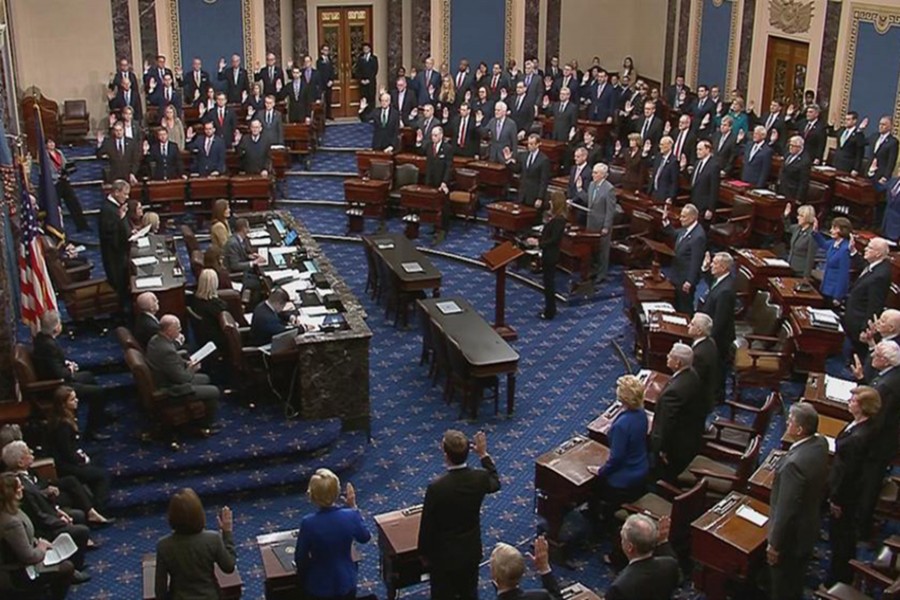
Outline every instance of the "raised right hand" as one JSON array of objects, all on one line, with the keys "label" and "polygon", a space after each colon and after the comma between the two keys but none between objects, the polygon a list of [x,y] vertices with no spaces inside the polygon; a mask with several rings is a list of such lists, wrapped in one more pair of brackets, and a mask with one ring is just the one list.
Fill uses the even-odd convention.
[{"label": "raised right hand", "polygon": [[226,65],[226,61],[224,57],[220,57],[218,64],[218,70],[221,71],[225,69]]},{"label": "raised right hand", "polygon": [[791,203],[787,202],[785,206],[784,215],[784,217],[789,217],[791,214],[792,210]]},{"label": "raised right hand", "polygon": [[360,109],[364,111],[368,107],[368,103],[367,98],[363,97],[361,98],[360,99]]},{"label": "raised right hand", "polygon": [[224,506],[220,511],[217,517],[219,527],[221,531],[229,533],[233,531],[233,514],[231,510],[228,506]]}]

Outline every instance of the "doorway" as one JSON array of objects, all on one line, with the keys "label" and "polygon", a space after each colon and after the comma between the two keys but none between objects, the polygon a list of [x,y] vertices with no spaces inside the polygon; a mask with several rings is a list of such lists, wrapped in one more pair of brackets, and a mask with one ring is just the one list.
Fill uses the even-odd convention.
[{"label": "doorway", "polygon": [[784,102],[786,107],[791,104],[799,108],[803,103],[803,95],[806,83],[809,44],[776,37],[769,37],[767,48],[762,110],[768,110],[769,103],[774,99],[778,99]]},{"label": "doorway", "polygon": [[318,9],[317,18],[318,39],[320,46],[326,44],[330,47],[336,72],[336,78],[332,88],[332,114],[336,117],[355,116],[359,108],[360,89],[358,81],[353,77],[353,69],[356,59],[361,54],[363,42],[372,43],[372,6],[350,6],[348,7],[330,7]]}]

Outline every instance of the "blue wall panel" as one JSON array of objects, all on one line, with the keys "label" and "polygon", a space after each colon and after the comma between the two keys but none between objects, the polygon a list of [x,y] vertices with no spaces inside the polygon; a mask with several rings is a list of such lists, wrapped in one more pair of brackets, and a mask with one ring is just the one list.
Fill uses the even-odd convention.
[{"label": "blue wall panel", "polygon": [[900,28],[892,27],[883,35],[876,32],[873,23],[860,22],[848,110],[856,110],[861,118],[868,116],[870,121],[867,131],[871,133],[877,131],[877,120],[884,115],[892,116],[897,92],[898,80],[900,76]]},{"label": "blue wall panel", "polygon": [[728,51],[730,42],[730,38],[732,2],[723,2],[721,7],[716,7],[712,0],[703,0],[703,8],[700,41],[700,51],[697,83],[710,86],[719,85],[723,96],[727,96],[726,83]]},{"label": "blue wall panel", "polygon": [[[210,4],[200,0],[179,0],[180,33],[181,39],[182,63],[185,71],[189,70],[193,58],[198,56],[202,59],[204,67],[210,74],[211,79],[215,81],[218,61],[223,56],[230,66],[230,56],[235,53],[243,57],[243,37],[242,0],[223,0]],[[252,65],[242,64],[246,68],[252,68]]]},{"label": "blue wall panel", "polygon": [[[498,61],[504,64],[505,17],[505,0],[452,0],[451,9],[451,36],[450,69],[454,73],[461,58],[469,58],[473,71],[478,62],[483,60],[489,64]],[[418,66],[420,62],[419,57],[414,57],[414,61]]]}]

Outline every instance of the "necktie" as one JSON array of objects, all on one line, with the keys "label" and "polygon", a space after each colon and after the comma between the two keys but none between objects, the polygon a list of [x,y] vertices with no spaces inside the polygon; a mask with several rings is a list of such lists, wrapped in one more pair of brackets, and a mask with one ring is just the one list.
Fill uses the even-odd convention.
[{"label": "necktie", "polygon": [[382,126],[386,126],[388,119],[388,114],[387,109],[383,109],[382,112]]},{"label": "necktie", "polygon": [[605,84],[602,84],[598,86],[597,98],[599,99],[602,95],[603,92],[605,88]]},{"label": "necktie", "polygon": [[792,154],[789,154],[785,164],[788,165],[792,164],[796,158],[796,155]]},{"label": "necktie", "polygon": [[120,154],[124,154],[124,141],[122,140],[118,140],[117,144],[117,148]]},{"label": "necktie", "polygon": [[219,112],[219,123],[221,127],[224,123],[224,109],[220,107]]},{"label": "necktie", "polygon": [[717,150],[720,152],[726,141],[728,136],[724,135],[721,135],[718,146]]},{"label": "necktie", "polygon": [[236,86],[238,83],[239,74],[239,70],[238,69],[234,69],[234,82]]},{"label": "necktie", "polygon": [[159,71],[159,78],[161,82],[164,78],[164,74],[165,75],[164,69],[161,68],[157,71]]},{"label": "necktie", "polygon": [[770,114],[767,120],[766,125],[766,130],[769,131],[772,127],[772,125],[775,119],[775,115],[774,114]]},{"label": "necktie", "polygon": [[425,80],[426,88],[431,84],[431,72],[430,70],[426,70],[425,76]]},{"label": "necktie", "polygon": [[525,96],[518,96],[516,106],[516,111],[518,112],[520,110],[524,97]]},{"label": "necktie", "polygon": [[305,74],[306,81],[309,82],[311,77],[311,71],[310,69],[306,69]]},{"label": "necktie", "polygon": [[757,143],[757,144],[752,145],[749,157],[749,161],[752,162],[759,149],[760,144]]},{"label": "necktie", "polygon": [[270,81],[274,81],[274,67],[270,67],[269,70],[269,77]]},{"label": "necktie", "polygon": [[268,111],[267,112],[267,123],[269,126],[272,122],[272,111],[270,110]]},{"label": "necktie", "polygon": [[166,88],[166,99],[167,101],[171,101],[171,90],[170,88]]},{"label": "necktie", "polygon": [[700,173],[704,167],[707,159],[703,159],[698,165],[693,175],[692,182],[692,186],[694,186],[698,177]]},{"label": "necktie", "polygon": [[294,85],[294,89],[295,97],[299,99],[299,92],[300,84],[299,80],[295,80]]},{"label": "necktie", "polygon": [[499,75],[494,75],[493,77],[491,86],[492,90],[495,89],[496,89],[498,82]]},{"label": "necktie", "polygon": [[561,103],[559,109],[559,114],[562,115],[565,111],[567,103],[565,101]]},{"label": "necktie", "polygon": [[439,143],[435,143],[433,147],[433,153],[435,157],[437,157],[439,153],[440,145]]},{"label": "necktie", "polygon": [[429,135],[430,131],[430,126],[431,120],[430,118],[425,121],[424,126],[424,133]]},{"label": "necktie", "polygon": [[502,131],[503,120],[499,120],[498,122],[497,120],[496,130],[497,128],[496,135],[496,139],[499,139]]},{"label": "necktie", "polygon": [[458,90],[462,85],[464,74],[460,71],[457,76],[457,80],[456,85]]},{"label": "necktie", "polygon": [[167,157],[168,153],[168,143],[165,143],[162,147],[162,155],[163,157]]},{"label": "necktie", "polygon": [[194,76],[196,85],[199,86],[200,82],[200,72],[196,71]]},{"label": "necktie", "polygon": [[532,77],[529,73],[529,75],[527,75],[525,79],[526,87],[529,87]]},{"label": "necktie", "polygon": [[809,122],[806,127],[804,133],[804,137],[808,136],[808,135],[812,129],[814,124],[814,122]]},{"label": "necktie", "polygon": [[845,129],[842,134],[840,140],[840,146],[844,146],[851,133],[851,130]]},{"label": "necktie", "polygon": [[698,105],[698,110],[701,110],[703,107],[705,103],[706,99],[704,98],[705,99],[701,99]]},{"label": "necktie", "polygon": [[403,92],[399,92],[398,99],[398,109],[402,109],[404,105],[405,95],[405,91],[401,91]]},{"label": "necktie", "polygon": [[675,145],[675,156],[680,158],[681,154],[682,147],[685,135],[685,131],[681,131],[678,135],[676,144]]},{"label": "necktie", "polygon": [[205,154],[208,156],[210,152],[212,140],[212,138],[208,137],[207,138],[205,144]]},{"label": "necktie", "polygon": [[467,118],[461,119],[459,136],[458,141],[458,147],[462,147],[465,145],[466,133]]},{"label": "necktie", "polygon": [[529,168],[533,165],[535,157],[535,152],[530,152],[529,155],[527,163],[526,168]]},{"label": "necktie", "polygon": [[641,134],[642,140],[646,140],[647,138],[648,133],[650,125],[650,119],[645,119],[642,129],[642,133]]},{"label": "necktie", "polygon": [[877,153],[885,139],[886,139],[886,134],[882,134],[878,139],[876,142],[874,149],[874,153],[878,154]]},{"label": "necktie", "polygon": [[658,190],[659,186],[658,182],[662,171],[667,163],[668,159],[668,156],[662,158],[658,169],[654,177],[654,190]]},{"label": "necktie", "polygon": [[898,179],[892,189],[892,195],[896,196],[896,195],[900,194],[900,179]]},{"label": "necktie", "polygon": [[126,106],[130,106],[130,91],[126,91],[125,94],[125,104]]}]

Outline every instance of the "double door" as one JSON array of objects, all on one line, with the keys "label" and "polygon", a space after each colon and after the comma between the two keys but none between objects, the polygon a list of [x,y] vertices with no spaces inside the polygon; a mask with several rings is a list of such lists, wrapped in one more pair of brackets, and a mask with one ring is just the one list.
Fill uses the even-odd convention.
[{"label": "double door", "polygon": [[760,114],[767,112],[769,103],[774,99],[784,102],[785,107],[792,104],[799,108],[803,105],[803,98],[806,82],[809,45],[804,43],[771,36],[768,41],[763,96],[764,106],[759,108]]},{"label": "double door", "polygon": [[332,90],[332,115],[336,117],[355,116],[359,109],[360,87],[359,82],[354,78],[353,68],[362,51],[362,43],[372,43],[372,7],[368,6],[318,7],[317,24],[319,45],[329,45],[336,75]]}]

